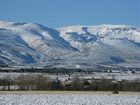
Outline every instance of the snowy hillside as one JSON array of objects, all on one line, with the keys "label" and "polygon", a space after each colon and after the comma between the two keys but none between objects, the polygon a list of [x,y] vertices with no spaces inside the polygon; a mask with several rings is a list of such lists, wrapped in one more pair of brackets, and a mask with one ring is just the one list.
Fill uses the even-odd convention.
[{"label": "snowy hillside", "polygon": [[32,23],[16,23],[12,22],[0,21],[0,64],[26,64],[51,65],[54,67],[77,67],[90,68],[94,67],[99,64],[113,65],[126,66],[134,66],[140,64],[140,27],[129,26],[121,25],[110,25],[88,26],[73,26],[65,27],[54,29],[42,26],[43,25]]}]

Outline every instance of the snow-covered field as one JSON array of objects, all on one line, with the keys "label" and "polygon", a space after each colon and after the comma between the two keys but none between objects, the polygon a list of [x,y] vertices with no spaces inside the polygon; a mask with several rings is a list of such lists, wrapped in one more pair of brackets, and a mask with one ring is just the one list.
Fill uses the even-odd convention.
[{"label": "snow-covered field", "polygon": [[1,94],[0,97],[0,105],[140,105],[140,95],[136,94],[120,94],[116,95],[112,94],[96,94],[92,93],[84,94],[67,94],[63,93],[49,94],[19,94],[13,93],[15,94]]},{"label": "snow-covered field", "polygon": [[140,80],[140,73],[133,74],[131,73],[100,73],[96,72],[96,73],[87,74],[83,73],[84,74],[80,73],[75,73],[71,74],[71,76],[68,75],[70,74],[64,74],[58,75],[54,74],[42,73],[11,73],[1,72],[0,75],[0,79],[7,77],[12,78],[10,79],[23,75],[35,75],[33,76],[40,74],[44,75],[51,78],[52,79],[58,79],[62,81],[68,80],[70,77],[71,79],[77,76],[87,79],[93,79],[91,78],[100,79],[104,79],[102,78],[107,79],[115,79],[119,81],[124,80]]}]

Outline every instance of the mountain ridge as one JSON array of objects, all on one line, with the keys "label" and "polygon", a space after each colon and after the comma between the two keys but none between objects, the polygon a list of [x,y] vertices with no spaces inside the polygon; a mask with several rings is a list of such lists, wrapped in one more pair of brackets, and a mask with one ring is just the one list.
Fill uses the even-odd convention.
[{"label": "mountain ridge", "polygon": [[42,65],[50,65],[53,67],[71,67],[90,68],[94,68],[95,65],[102,64],[112,65],[125,66],[133,66],[135,63],[138,64],[140,63],[140,27],[124,25],[108,25],[86,26],[77,25],[75,26],[70,26],[59,28],[49,28],[36,23],[18,23],[12,22],[0,21],[0,64],[6,64],[10,65],[15,64],[19,65],[23,64]]}]

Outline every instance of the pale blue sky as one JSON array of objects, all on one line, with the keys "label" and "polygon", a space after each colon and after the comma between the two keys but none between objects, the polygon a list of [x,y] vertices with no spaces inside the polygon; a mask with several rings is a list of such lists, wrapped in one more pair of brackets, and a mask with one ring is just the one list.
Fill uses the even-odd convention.
[{"label": "pale blue sky", "polygon": [[46,26],[53,27],[59,27],[71,25],[88,25],[109,24],[123,24],[140,26],[140,0],[0,0],[0,20],[12,21],[19,22],[33,22],[42,24]]}]

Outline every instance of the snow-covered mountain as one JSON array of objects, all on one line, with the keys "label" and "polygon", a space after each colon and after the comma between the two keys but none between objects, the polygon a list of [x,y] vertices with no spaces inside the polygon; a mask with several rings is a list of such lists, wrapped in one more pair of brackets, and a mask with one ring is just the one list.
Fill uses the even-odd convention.
[{"label": "snow-covered mountain", "polygon": [[42,26],[43,25],[32,23],[18,23],[12,22],[0,21],[0,64],[19,64],[46,65],[44,66],[51,65],[54,67],[71,67],[92,68],[96,65],[109,65],[130,66],[134,66],[140,64],[140,27],[129,26],[123,25],[109,25],[87,26],[71,26],[54,29]]}]

